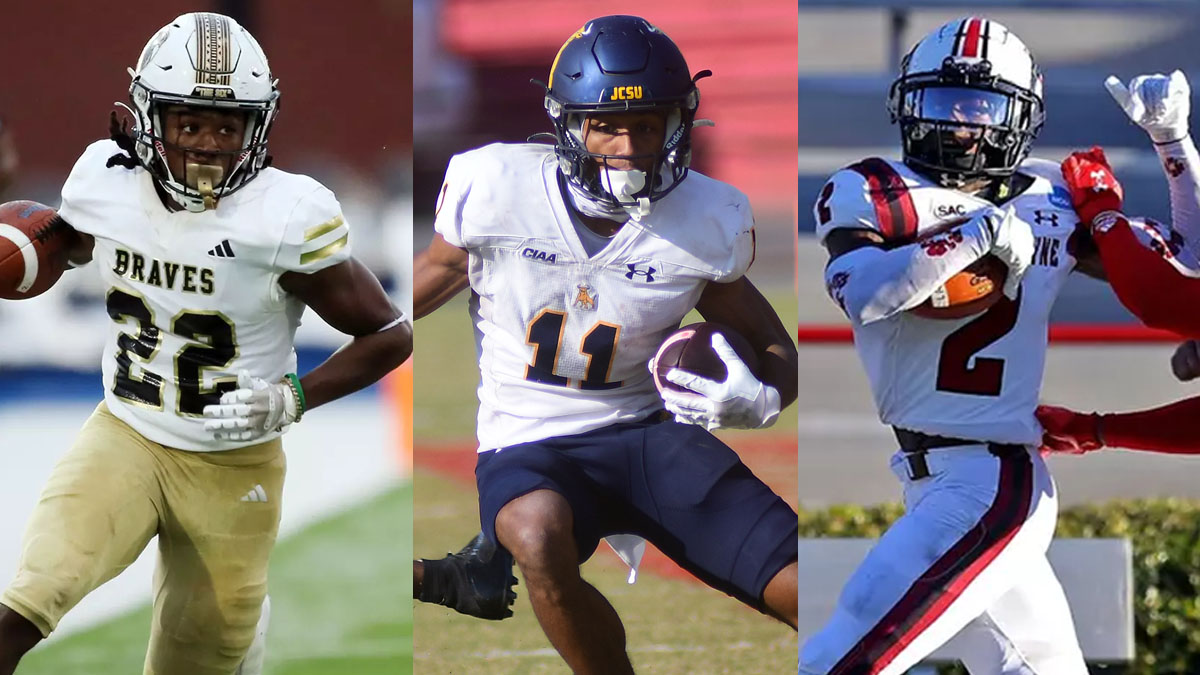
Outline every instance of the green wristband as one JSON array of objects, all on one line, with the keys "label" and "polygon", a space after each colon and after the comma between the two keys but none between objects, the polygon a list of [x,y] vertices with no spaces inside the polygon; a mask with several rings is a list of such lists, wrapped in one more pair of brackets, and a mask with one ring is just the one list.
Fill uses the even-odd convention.
[{"label": "green wristband", "polygon": [[307,406],[304,392],[298,376],[294,373],[287,373],[285,378],[291,387],[296,396],[298,407],[297,417],[295,421],[298,422],[303,415]]}]

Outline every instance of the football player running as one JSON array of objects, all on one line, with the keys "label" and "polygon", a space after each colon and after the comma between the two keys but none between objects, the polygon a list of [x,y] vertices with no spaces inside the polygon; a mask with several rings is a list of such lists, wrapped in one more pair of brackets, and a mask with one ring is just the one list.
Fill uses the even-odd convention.
[{"label": "football player running", "polygon": [[[555,127],[555,144],[493,144],[456,156],[448,166],[438,205],[434,241],[414,262],[415,315],[421,318],[469,286],[480,362],[477,479],[483,534],[512,554],[523,573],[533,609],[548,639],[575,673],[632,673],[622,624],[611,604],[581,577],[579,568],[606,535],[639,534],[709,585],[794,627],[796,619],[797,519],[794,512],[706,428],[768,426],[796,396],[797,354],[786,329],[765,299],[744,276],[753,258],[753,219],[742,192],[688,169],[698,88],[682,55],[666,34],[637,16],[607,16],[590,21],[566,41],[552,64],[544,105]],[[646,367],[659,345],[692,308],[746,336],[763,363],[760,381],[735,357],[725,357],[731,375],[723,384],[707,380],[686,385],[711,396],[685,395],[667,401],[668,415]]]},{"label": "football player running", "polygon": [[[1169,75],[1156,74],[1136,76],[1126,85],[1112,76],[1104,84],[1132,121],[1144,129],[1150,137],[1161,160],[1168,183],[1172,223],[1168,226],[1146,218],[1129,218],[1121,213],[1123,191],[1100,149],[1072,154],[1061,167],[1083,222],[1088,223],[1114,292],[1125,306],[1146,325],[1175,332],[1191,339],[1179,346],[1172,359],[1172,371],[1180,381],[1200,377],[1200,318],[1193,312],[1180,310],[1200,305],[1200,156],[1189,134],[1190,87],[1184,74],[1177,70]],[[1052,451],[1079,454],[1107,447],[1200,455],[1200,396],[1153,409],[1119,414],[1085,414],[1054,406],[1040,406],[1037,415],[1045,430],[1044,445]]]},{"label": "football player running", "polygon": [[[800,672],[901,674],[953,637],[970,650],[964,664],[973,673],[1086,673],[1064,594],[1045,556],[1058,516],[1056,488],[1037,449],[1041,432],[1034,415],[1043,371],[1050,308],[1069,273],[1087,263],[1072,236],[1075,217],[1057,164],[1025,158],[1044,118],[1041,75],[1024,43],[1004,26],[984,18],[970,17],[947,23],[923,38],[903,60],[900,76],[890,88],[888,107],[901,132],[903,162],[871,157],[834,174],[815,203],[816,231],[831,255],[825,276],[830,294],[848,315],[881,421],[893,427],[899,446],[890,468],[903,485],[906,512],[882,537],[843,589],[832,617],[801,649]],[[1008,267],[1001,299],[983,313],[960,319],[930,319],[910,312],[957,272],[991,254]]]},{"label": "football player running", "polygon": [[[30,520],[16,577],[0,598],[0,673],[12,673],[22,655],[48,634],[80,599],[131,564],[156,534],[159,542],[151,632],[144,673],[196,675],[261,672],[268,562],[279,524],[285,461],[279,436],[312,409],[369,385],[405,360],[411,351],[411,325],[389,300],[373,275],[350,255],[348,226],[332,193],[314,180],[268,167],[267,142],[280,97],[266,59],[256,40],[232,19],[214,13],[189,13],[176,18],[151,37],[131,75],[132,133],[112,122],[112,139],[89,145],[64,184],[59,215],[79,233],[70,258],[77,265],[95,259],[104,282],[111,325],[102,367],[106,396],[54,469]],[[317,368],[297,378],[293,336],[306,305],[353,340]]]}]

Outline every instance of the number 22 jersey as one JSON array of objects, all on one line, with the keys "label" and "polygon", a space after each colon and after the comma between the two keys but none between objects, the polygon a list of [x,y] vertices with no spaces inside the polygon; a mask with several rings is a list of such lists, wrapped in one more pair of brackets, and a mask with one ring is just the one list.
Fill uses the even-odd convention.
[{"label": "number 22 jersey", "polygon": [[204,427],[203,406],[218,403],[221,394],[235,388],[240,369],[272,383],[296,368],[293,338],[305,305],[279,288],[279,276],[286,272],[313,273],[349,258],[349,231],[333,194],[311,178],[268,168],[236,192],[221,199],[216,209],[197,213],[167,210],[146,170],[105,166],[109,157],[123,152],[110,140],[89,145],[63,186],[60,214],[74,228],[95,238],[93,257],[106,288],[106,308],[111,320],[102,362],[105,400],[112,413],[151,441],[188,451],[222,451],[262,442],[278,435],[277,431],[249,442],[216,441]]},{"label": "number 22 jersey", "polygon": [[646,366],[660,344],[695,305],[707,282],[732,282],[743,275],[753,259],[753,220],[746,197],[733,187],[693,171],[641,221],[629,220],[603,249],[589,256],[580,240],[559,184],[558,165],[552,146],[536,144],[494,144],[452,157],[439,200],[435,228],[449,244],[468,250],[471,303],[481,375],[477,432],[481,451],[558,436],[576,434],[619,422],[636,421],[663,407]]}]

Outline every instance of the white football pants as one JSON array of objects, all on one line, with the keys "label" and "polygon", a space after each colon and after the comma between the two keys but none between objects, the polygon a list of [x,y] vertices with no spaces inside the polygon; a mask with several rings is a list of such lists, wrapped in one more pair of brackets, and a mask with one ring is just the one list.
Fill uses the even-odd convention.
[{"label": "white football pants", "polygon": [[997,456],[982,444],[929,450],[926,458],[931,476],[910,480],[908,465],[900,451],[892,458],[891,469],[903,482],[906,513],[881,538],[844,587],[832,618],[801,648],[800,673],[827,675],[900,675],[952,638],[972,654],[964,663],[973,675],[1087,675],[1064,594],[1045,556],[1058,517],[1055,484],[1036,449],[1014,450]]}]

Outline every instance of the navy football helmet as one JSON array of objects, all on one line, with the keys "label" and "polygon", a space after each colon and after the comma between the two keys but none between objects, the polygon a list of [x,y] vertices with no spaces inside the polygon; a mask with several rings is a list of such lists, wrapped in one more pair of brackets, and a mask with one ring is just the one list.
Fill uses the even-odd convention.
[{"label": "navy football helmet", "polygon": [[[563,44],[552,65],[544,105],[555,127],[556,149],[561,172],[568,182],[602,204],[614,207],[647,209],[649,203],[664,197],[686,177],[691,157],[691,133],[700,97],[695,81],[712,73],[705,70],[692,77],[682,53],[669,37],[645,20],[636,16],[614,15],[591,20]],[[638,191],[615,190],[600,168],[607,156],[589,152],[584,144],[583,125],[588,115],[660,109],[667,115],[663,147],[654,156],[653,168]]]}]

